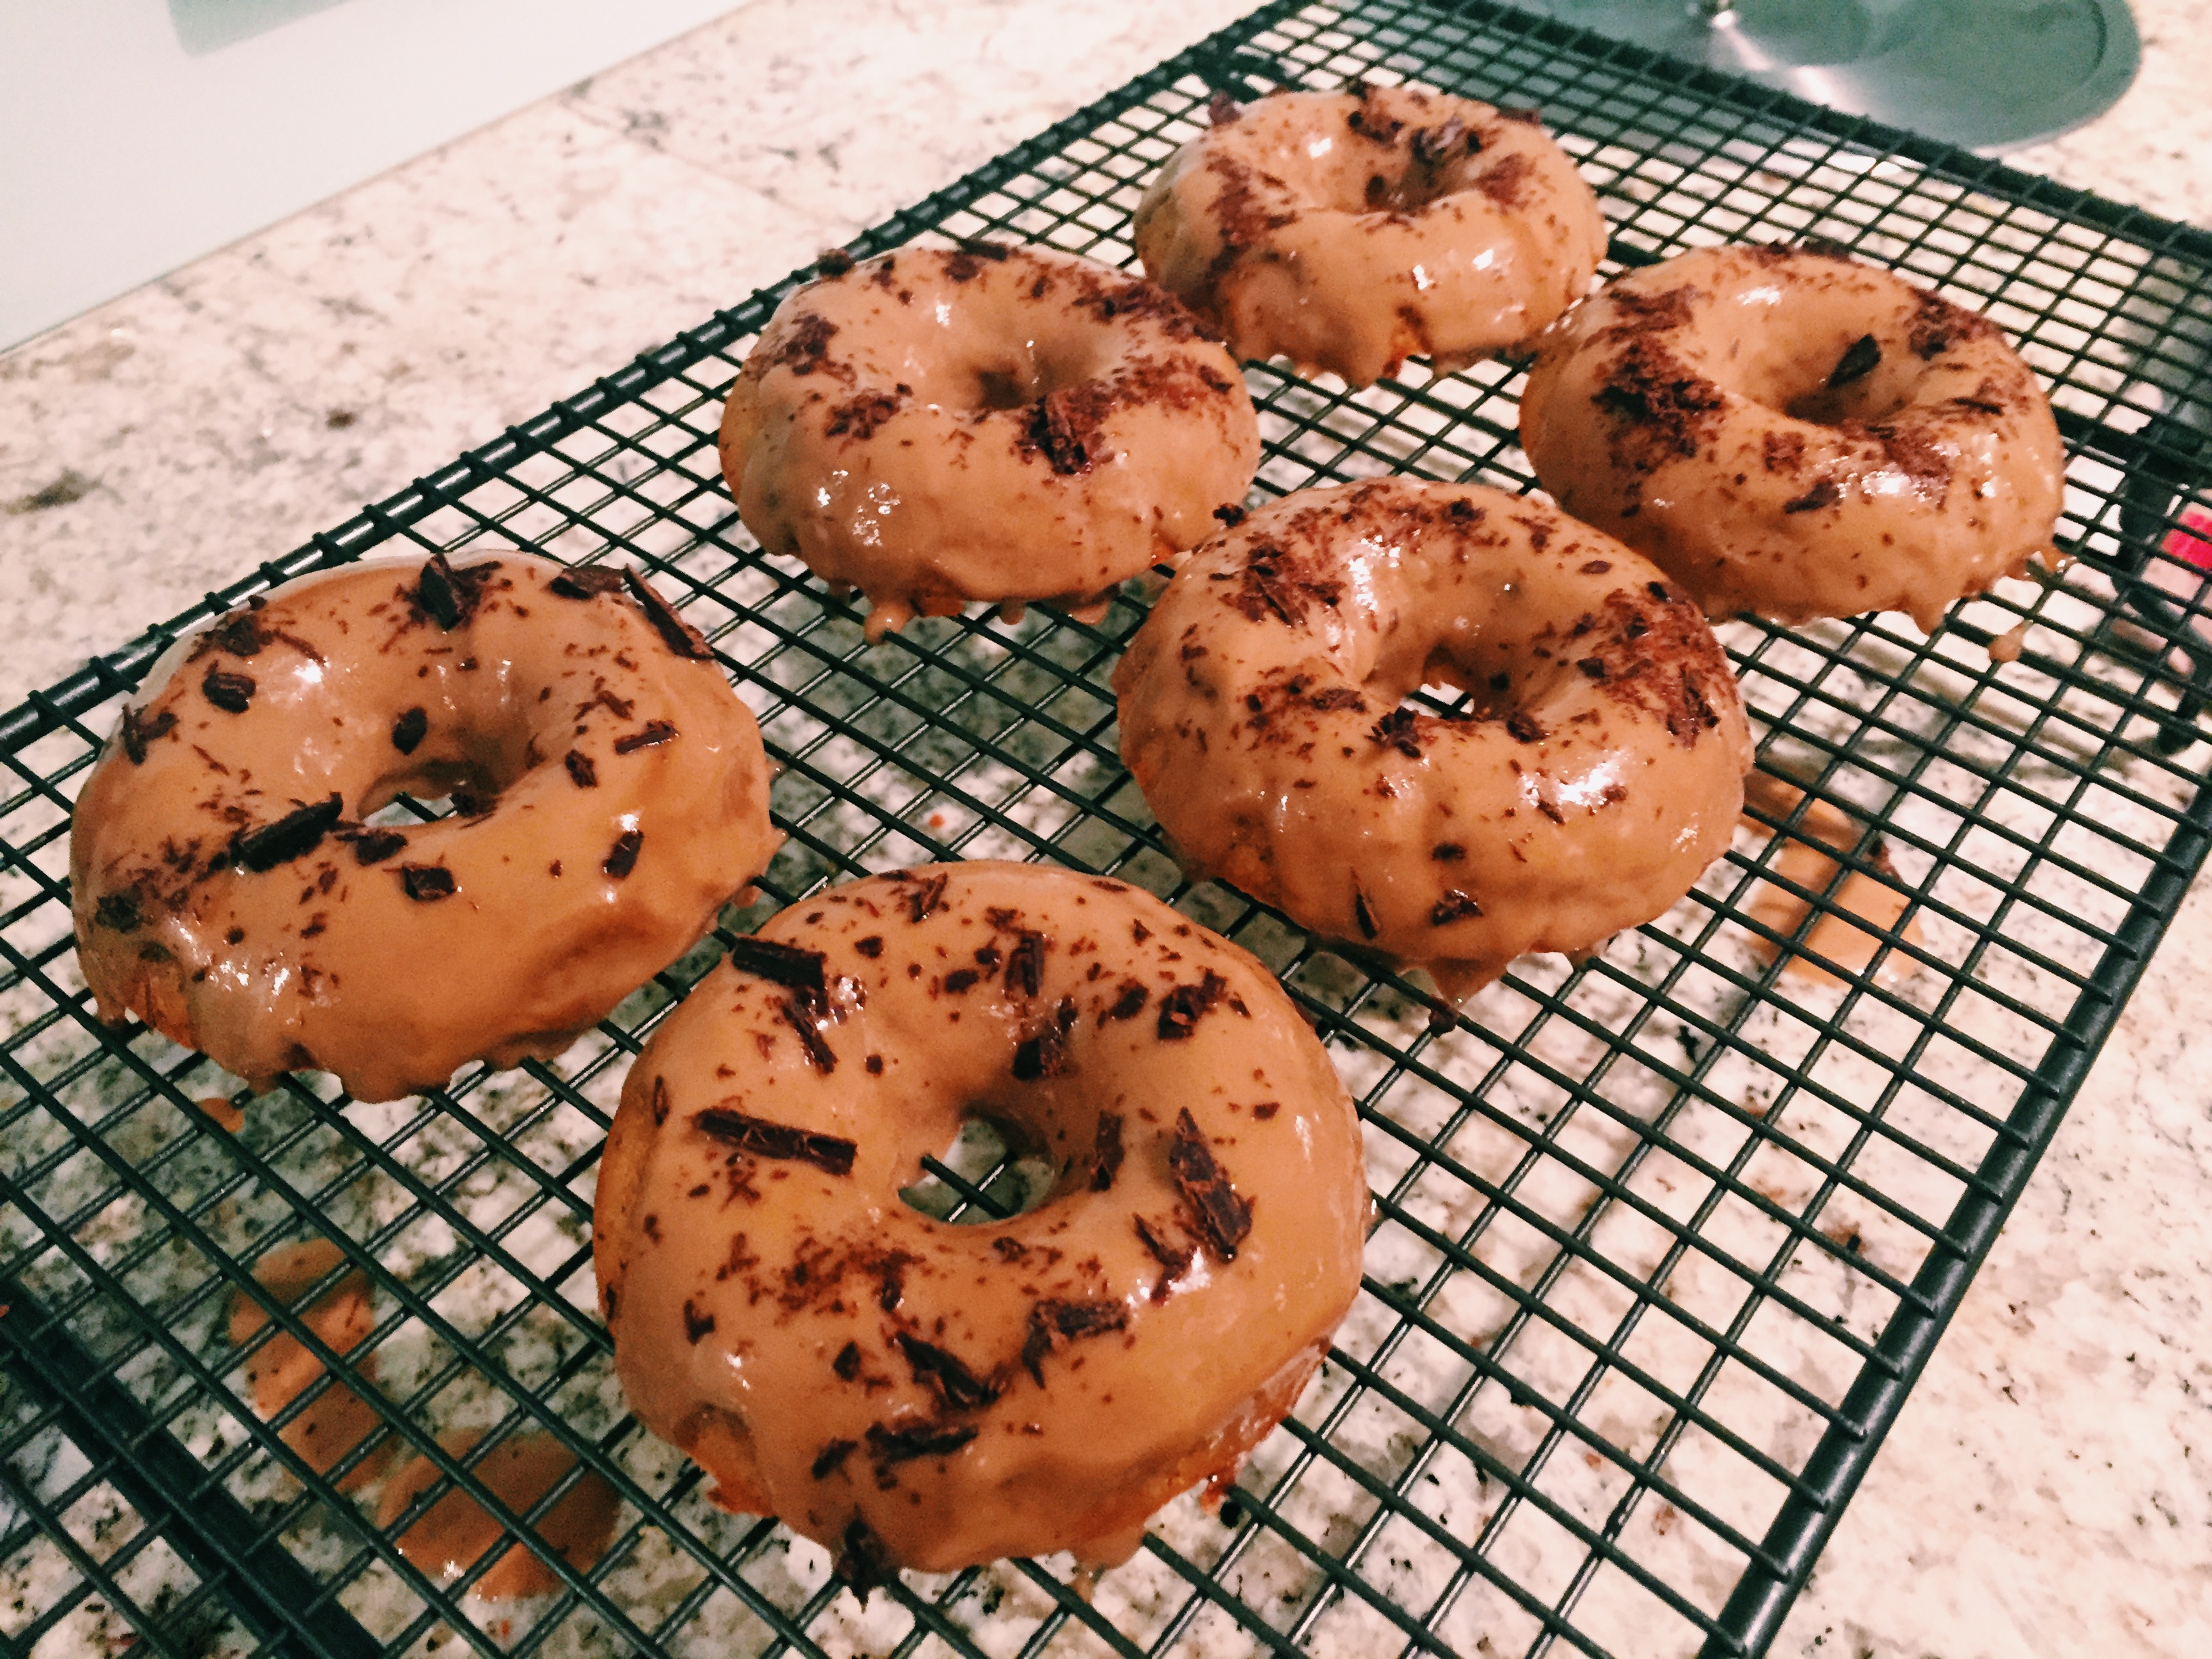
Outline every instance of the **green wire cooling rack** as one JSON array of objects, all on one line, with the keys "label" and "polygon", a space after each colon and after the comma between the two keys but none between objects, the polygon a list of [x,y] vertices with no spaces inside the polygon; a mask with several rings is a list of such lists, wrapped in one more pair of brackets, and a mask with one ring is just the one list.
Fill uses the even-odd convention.
[{"label": "green wire cooling rack", "polygon": [[[1182,882],[1116,756],[1109,671],[1145,610],[1134,586],[1096,627],[1048,617],[927,621],[869,648],[851,608],[746,538],[718,477],[714,438],[723,391],[782,290],[757,294],[0,719],[0,1646],[41,1655],[707,1654],[1761,1653],[1772,1637],[2205,854],[2212,799],[2194,725],[2202,607],[2160,546],[2198,482],[2212,239],[1895,132],[1489,3],[1272,5],[869,234],[864,254],[932,232],[1044,241],[1121,264],[1141,183],[1224,92],[1404,77],[1544,112],[1603,198],[1620,265],[1708,242],[1831,238],[1996,317],[2047,378],[2071,449],[2064,574],[1967,604],[1931,639],[1892,618],[1725,632],[1782,793],[1682,904],[1580,966],[1532,958],[1450,1019],[1401,981],[1372,978],[1231,891]],[[371,552],[527,547],[571,560],[641,564],[683,605],[763,719],[788,844],[732,933],[830,879],[934,858],[1018,855],[1119,874],[1164,893],[1267,959],[1314,1018],[1360,1103],[1377,1206],[1363,1293],[1319,1382],[1215,1512],[1179,1499],[1130,1563],[1085,1586],[1065,1561],[1002,1563],[854,1598],[812,1544],[708,1504],[699,1474],[627,1418],[594,1309],[587,1230],[597,1155],[627,1057],[719,946],[703,944],[562,1059],[390,1106],[351,1104],[312,1075],[247,1103],[231,1079],[142,1029],[103,1030],[76,972],[64,879],[69,804],[127,690],[177,634],[282,578]],[[1386,471],[1528,486],[1514,441],[1516,366],[1346,390],[1252,366],[1267,443],[1259,494]],[[572,1565],[532,1530],[567,1488],[516,1514],[479,1480],[482,1455],[519,1433],[555,1436],[619,1502],[612,1546]],[[492,1601],[410,1565],[398,1534],[457,1486],[549,1561],[550,1592]],[[1818,924],[1855,877],[1893,897],[1875,963],[1820,977]],[[320,1473],[283,1437],[329,1388],[374,1406],[374,1435]],[[264,1421],[246,1371],[281,1336],[328,1368],[318,1388]],[[371,1312],[358,1345],[335,1352],[301,1316],[346,1271],[365,1274]],[[441,1480],[388,1527],[376,1521],[376,1473],[393,1454],[428,1456]],[[1846,814],[1857,840],[1829,865],[1778,864],[1814,811]],[[339,1264],[296,1298],[270,1293],[256,1269],[318,1240]],[[962,1154],[934,1172],[988,1212],[1011,1177]],[[231,1340],[234,1304],[266,1316],[259,1334]]]}]

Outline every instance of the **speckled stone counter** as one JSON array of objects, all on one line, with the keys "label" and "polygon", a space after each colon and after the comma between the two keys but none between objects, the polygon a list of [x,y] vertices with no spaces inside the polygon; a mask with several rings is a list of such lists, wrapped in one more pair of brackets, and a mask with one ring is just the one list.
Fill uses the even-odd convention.
[{"label": "speckled stone counter", "polygon": [[[927,12],[890,0],[847,0],[831,29],[811,0],[756,0],[710,27],[580,85],[0,356],[0,599],[11,626],[0,697],[3,705],[579,386],[1024,137],[1245,9],[1247,0],[941,0]],[[1774,1649],[1796,1659],[2212,1653],[2212,1038],[2194,1015],[2196,986],[2212,972],[2212,899],[2200,887],[2181,915]],[[2212,224],[2212,110],[2197,91],[2212,19],[2199,0],[2139,4],[2146,66],[2128,99],[2087,130],[2015,155],[2014,163],[2175,216]]]}]

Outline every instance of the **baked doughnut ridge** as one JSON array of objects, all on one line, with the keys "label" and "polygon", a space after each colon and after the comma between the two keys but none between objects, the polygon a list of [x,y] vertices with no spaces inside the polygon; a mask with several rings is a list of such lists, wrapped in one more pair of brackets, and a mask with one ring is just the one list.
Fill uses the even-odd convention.
[{"label": "baked doughnut ridge", "polygon": [[[902,1566],[933,1571],[1065,1549],[1098,1566],[1126,1558],[1156,1509],[1201,1480],[1224,1482],[1297,1401],[1357,1291],[1369,1206],[1357,1117],[1328,1057],[1270,974],[1243,951],[1125,883],[1055,869],[976,860],[869,878],[824,890],[774,917],[704,980],[655,1033],[629,1076],[603,1160],[593,1220],[593,1258],[620,1377],[639,1420],[704,1466],[725,1508],[774,1516],[836,1553],[840,1572],[862,1589]],[[900,1195],[978,1115],[1059,1171],[1041,1204],[1005,1218],[960,1225],[913,1209]]]},{"label": "baked doughnut ridge", "polygon": [[[509,552],[470,561],[380,561],[303,577],[229,614],[182,645],[130,708],[76,801],[71,831],[72,904],[81,965],[104,1019],[133,1015],[262,1088],[294,1068],[330,1071],[358,1098],[381,1101],[441,1085],[472,1059],[502,1066],[556,1053],[703,934],[722,903],[762,872],[781,839],[767,818],[768,767],[757,726],[696,634],[641,579]],[[454,801],[453,815],[429,822],[369,822],[400,793]]]},{"label": "baked doughnut ridge", "polygon": [[[1534,951],[1578,955],[1672,907],[1729,843],[1752,753],[1747,717],[1727,659],[1698,609],[1642,556],[1544,503],[1485,487],[1389,478],[1296,493],[1253,514],[1191,556],[1139,631],[1115,674],[1123,758],[1186,868],[1231,884],[1355,953],[1425,970],[1455,1000],[1488,984],[1516,957]],[[1425,684],[1465,692],[1461,710],[1441,715],[1405,701]]]},{"label": "baked doughnut ridge", "polygon": [[1949,605],[2051,553],[2063,497],[2064,450],[2047,400],[2032,373],[1989,319],[1826,246],[1705,247],[1619,276],[1547,335],[1522,397],[1521,439],[1540,483],[1571,513],[1638,548],[1692,591],[1714,617],[1748,611],[1783,623],[1900,610],[1932,633]]}]

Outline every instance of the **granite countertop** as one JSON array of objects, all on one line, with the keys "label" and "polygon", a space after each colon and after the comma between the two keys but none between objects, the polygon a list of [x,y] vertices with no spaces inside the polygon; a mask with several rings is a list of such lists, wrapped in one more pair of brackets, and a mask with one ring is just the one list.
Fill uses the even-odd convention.
[{"label": "granite countertop", "polygon": [[[835,30],[811,0],[755,0],[722,19],[0,355],[0,608],[16,618],[0,678],[1,707],[283,550],[971,167],[1248,9],[1249,0],[849,0]],[[2192,985],[2212,972],[2212,894],[2198,885],[1774,1646],[1792,1659],[2212,1652],[2212,1034],[2194,1017]],[[2198,66],[2212,55],[2212,15],[2196,0],[2138,0],[2145,69],[2128,98],[2090,128],[2012,156],[2014,164],[2201,224],[2212,224],[2212,109],[2197,95]]]}]

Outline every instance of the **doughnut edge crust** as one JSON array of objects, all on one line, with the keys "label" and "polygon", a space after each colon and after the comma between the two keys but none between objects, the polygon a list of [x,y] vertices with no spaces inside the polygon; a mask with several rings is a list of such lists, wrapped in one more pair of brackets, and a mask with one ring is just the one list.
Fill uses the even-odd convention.
[{"label": "doughnut edge crust", "polygon": [[[1124,883],[1037,866],[978,862],[906,871],[836,887],[780,914],[704,981],[655,1034],[629,1076],[604,1158],[593,1221],[594,1266],[627,1398],[641,1422],[705,1467],[726,1509],[775,1516],[836,1553],[842,1573],[862,1589],[897,1567],[933,1571],[1067,1548],[1092,1565],[1124,1559],[1154,1510],[1199,1480],[1225,1480],[1295,1403],[1357,1291],[1369,1206],[1357,1116],[1327,1056],[1271,975],[1244,952]],[[1045,1202],[1011,1219],[968,1226],[932,1220],[898,1197],[972,1109],[1000,1119],[1064,1170]]]},{"label": "doughnut edge crust", "polygon": [[[757,726],[697,635],[642,581],[504,552],[465,563],[378,561],[298,579],[186,639],[127,709],[76,802],[71,829],[72,911],[82,967],[104,1020],[137,1017],[262,1089],[293,1069],[328,1070],[358,1099],[384,1101],[441,1085],[473,1059],[503,1066],[556,1053],[704,934],[722,903],[761,873],[781,838],[767,819],[768,769]],[[453,817],[399,829],[362,823],[403,787],[457,799]]]},{"label": "doughnut edge crust", "polygon": [[1704,249],[1621,276],[1567,316],[1543,341],[1521,402],[1521,439],[1540,483],[1571,513],[1638,548],[1691,589],[1714,617],[1747,611],[1783,623],[1899,610],[1932,633],[1948,607],[2049,552],[2063,498],[2064,448],[2036,378],[1990,320],[1885,270],[1819,248],[1765,246]]},{"label": "doughnut edge crust", "polygon": [[1593,191],[1534,115],[1409,87],[1366,87],[1339,93],[1279,92],[1241,108],[1221,108],[1213,126],[1169,159],[1138,207],[1133,239],[1147,273],[1183,299],[1241,359],[1286,356],[1304,372],[1331,370],[1357,387],[1395,372],[1407,356],[1428,356],[1441,373],[1531,340],[1589,289],[1606,247],[1606,226]]},{"label": "doughnut edge crust", "polygon": [[[1357,954],[1425,969],[1454,1000],[1472,994],[1528,951],[1579,954],[1672,907],[1729,843],[1752,753],[1747,720],[1728,660],[1698,610],[1640,556],[1541,502],[1486,488],[1394,478],[1297,493],[1251,516],[1195,553],[1162,596],[1115,672],[1122,755],[1178,856],[1194,874],[1221,878]],[[1416,686],[1441,680],[1462,686],[1474,700],[1467,717],[1443,719],[1400,707]]]},{"label": "doughnut edge crust", "polygon": [[957,250],[911,246],[872,258],[799,288],[779,306],[731,390],[719,436],[723,471],[744,523],[769,552],[794,556],[838,588],[858,588],[872,601],[868,637],[877,639],[915,615],[953,614],[968,603],[1048,603],[1078,611],[1099,604],[1121,582],[1203,540],[1218,508],[1241,502],[1259,462],[1258,420],[1236,363],[1171,295],[1137,276],[1057,250],[981,244]]}]

